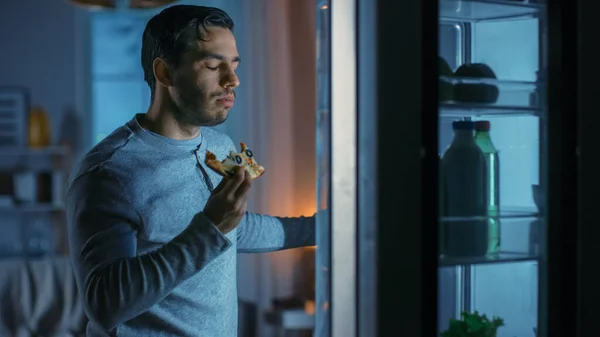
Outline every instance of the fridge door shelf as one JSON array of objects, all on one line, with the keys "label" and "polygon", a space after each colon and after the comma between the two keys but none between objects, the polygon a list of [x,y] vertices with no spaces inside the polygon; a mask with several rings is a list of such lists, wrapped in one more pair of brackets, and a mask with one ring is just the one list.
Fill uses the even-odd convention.
[{"label": "fridge door shelf", "polygon": [[440,10],[439,13],[440,19],[458,21],[469,22],[489,20],[503,20],[526,17],[537,17],[543,8],[543,5],[535,2],[541,2],[534,0],[440,0],[439,5]]},{"label": "fridge door shelf", "polygon": [[537,115],[540,110],[538,101],[546,85],[542,83],[519,81],[509,81],[492,79],[474,78],[446,77],[444,76],[440,78],[440,90],[451,85],[453,92],[445,95],[456,99],[460,90],[462,96],[471,96],[476,95],[476,91],[487,90],[497,90],[497,99],[492,103],[486,103],[476,102],[477,97],[464,99],[460,101],[456,100],[446,100],[440,101],[440,116],[445,117],[480,116],[500,116]]},{"label": "fridge door shelf", "polygon": [[482,257],[450,257],[440,256],[439,261],[439,266],[442,267],[464,266],[471,265],[478,265],[496,263],[509,263],[529,261],[536,261],[539,255],[522,252],[501,251],[498,255],[492,258],[484,256]]},{"label": "fridge door shelf", "polygon": [[533,209],[512,207],[510,208],[504,207],[499,216],[489,217],[441,217],[441,231],[446,230],[452,226],[463,226],[462,221],[468,221],[494,219],[499,225],[499,235],[500,248],[498,253],[484,256],[470,257],[451,257],[440,255],[439,262],[439,266],[476,265],[483,264],[528,261],[534,261],[538,259],[539,253],[539,233],[543,224],[543,219],[540,218],[537,210]]}]

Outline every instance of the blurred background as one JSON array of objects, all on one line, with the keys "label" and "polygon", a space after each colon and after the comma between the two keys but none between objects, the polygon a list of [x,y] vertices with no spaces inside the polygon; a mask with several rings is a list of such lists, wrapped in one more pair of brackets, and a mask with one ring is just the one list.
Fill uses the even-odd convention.
[{"label": "blurred background", "polygon": [[[141,35],[148,19],[162,8],[124,9],[106,9],[77,6],[67,0],[2,0],[0,7],[0,336],[82,336],[85,332],[85,317],[79,301],[69,262],[63,199],[66,181],[73,163],[104,137],[138,113],[147,111],[151,94],[144,80],[140,61]],[[316,209],[315,190],[315,0],[189,0],[172,2],[220,7],[234,18],[238,49],[243,60],[238,72],[242,84],[237,91],[237,103],[228,121],[218,128],[230,135],[235,142],[244,141],[252,148],[269,172],[254,184],[250,204],[251,210],[281,216],[313,215]],[[283,336],[282,321],[291,322],[286,335],[307,336],[313,323],[314,275],[314,247],[267,254],[241,255],[239,259],[240,336]],[[97,1],[110,6],[121,2],[117,1]]]}]

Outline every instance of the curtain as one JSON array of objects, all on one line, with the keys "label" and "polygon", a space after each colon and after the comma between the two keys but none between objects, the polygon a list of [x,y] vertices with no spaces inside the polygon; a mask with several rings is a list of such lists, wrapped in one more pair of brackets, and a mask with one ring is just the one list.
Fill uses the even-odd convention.
[{"label": "curtain", "polygon": [[[266,173],[253,184],[249,207],[253,211],[280,216],[313,215],[316,209],[315,118],[316,96],[315,90],[316,48],[315,1],[273,0],[232,0],[224,8],[236,22],[235,33],[242,62],[238,72],[241,81],[236,105],[224,127],[225,131],[238,143],[243,140],[254,152],[258,161],[266,167]],[[272,336],[274,331],[263,323],[264,311],[271,306],[272,299],[297,295],[306,284],[300,264],[304,250],[299,249],[267,254],[239,255],[238,273],[239,295],[241,299],[257,303],[259,310],[259,336]]]}]

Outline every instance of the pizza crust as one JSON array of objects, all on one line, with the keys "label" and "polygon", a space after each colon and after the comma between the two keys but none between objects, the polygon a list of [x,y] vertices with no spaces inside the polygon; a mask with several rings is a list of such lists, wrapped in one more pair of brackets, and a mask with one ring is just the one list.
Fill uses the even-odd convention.
[{"label": "pizza crust", "polygon": [[221,161],[217,159],[215,154],[209,151],[206,151],[205,164],[214,171],[224,177],[231,177],[234,173],[235,167],[240,166],[244,167],[245,170],[250,173],[251,179],[255,179],[261,176],[265,172],[265,168],[254,161],[252,152],[242,141],[240,152],[231,151],[227,157]]}]

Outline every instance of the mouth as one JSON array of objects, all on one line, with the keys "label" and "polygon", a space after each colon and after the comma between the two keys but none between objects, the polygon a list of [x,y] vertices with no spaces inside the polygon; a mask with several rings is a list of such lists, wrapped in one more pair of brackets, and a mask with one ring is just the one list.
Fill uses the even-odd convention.
[{"label": "mouth", "polygon": [[229,95],[220,96],[216,101],[217,103],[226,107],[226,108],[230,108],[233,107],[235,99],[235,96],[232,94],[227,94]]}]

